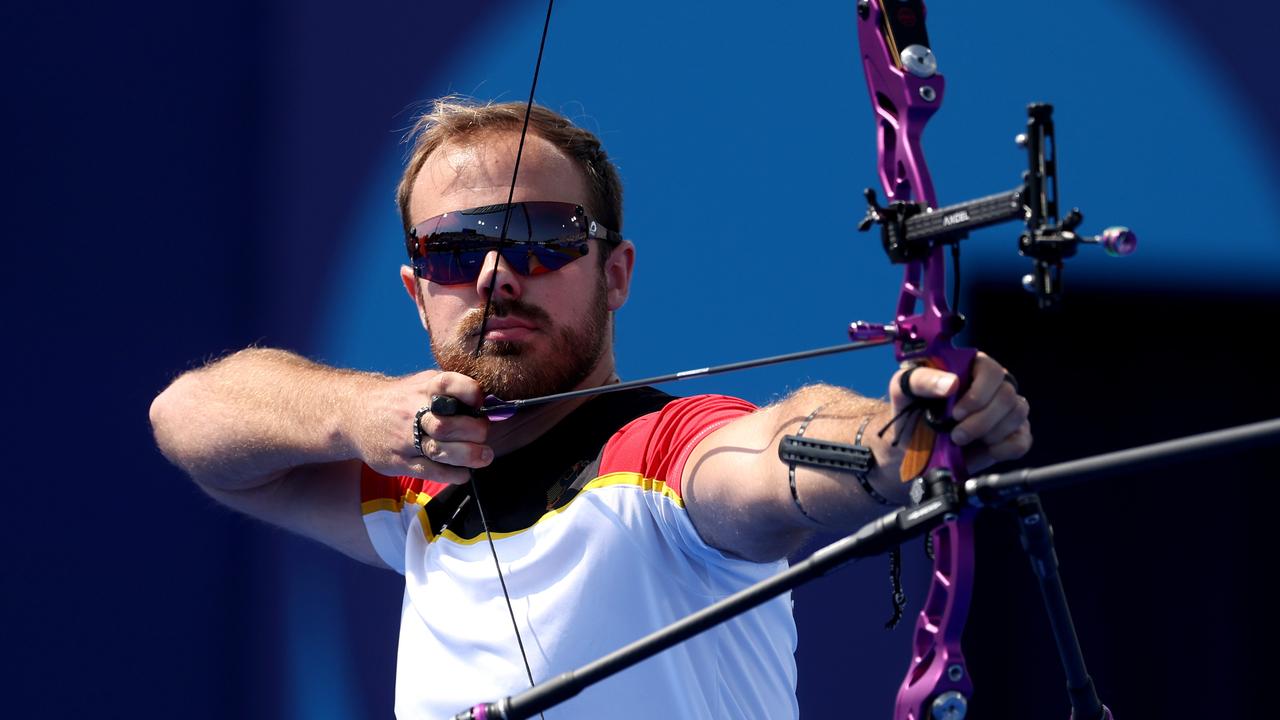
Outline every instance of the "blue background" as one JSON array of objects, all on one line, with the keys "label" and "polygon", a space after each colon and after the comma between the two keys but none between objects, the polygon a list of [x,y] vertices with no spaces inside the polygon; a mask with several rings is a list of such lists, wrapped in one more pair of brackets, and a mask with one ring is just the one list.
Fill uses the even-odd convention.
[{"label": "blue background", "polygon": [[[12,717],[389,717],[400,594],[396,576],[365,567],[215,507],[155,452],[145,416],[150,400],[178,372],[250,343],[289,348],[328,363],[402,374],[429,366],[425,338],[396,277],[403,253],[393,195],[416,102],[450,92],[512,101],[526,98],[544,6],[519,2],[338,4],[234,1],[219,3],[113,5],[61,2],[6,7],[0,31],[6,68],[5,272],[7,509],[3,530],[0,713]],[[640,248],[634,295],[618,317],[618,362],[624,379],[839,342],[850,319],[887,320],[901,275],[885,263],[875,237],[857,234],[862,188],[876,181],[871,115],[857,56],[853,0],[783,8],[770,3],[600,3],[560,0],[554,18],[537,99],[601,135],[626,182],[626,234]],[[1277,26],[1275,9],[1255,0],[1212,11],[1189,1],[932,3],[929,28],[949,92],[924,141],[942,204],[1013,187],[1025,162],[1012,142],[1033,99],[1055,103],[1063,203],[1085,209],[1087,231],[1122,222],[1139,230],[1140,253],[1121,262],[1085,252],[1067,269],[1071,282],[1162,306],[1227,293],[1275,294],[1280,263],[1280,232],[1269,216],[1279,184],[1280,89],[1260,56]],[[909,623],[889,634],[878,629],[888,607],[884,565],[873,560],[797,592],[803,713],[885,717],[905,664]],[[1276,305],[1261,305],[1237,320],[1256,335],[1227,337],[1210,319],[1191,317],[1158,340],[1176,385],[1143,406],[1092,392],[1088,374],[1124,364],[1116,349],[1087,336],[1060,338],[1089,359],[1064,376],[1072,402],[1033,405],[1078,433],[1100,414],[1194,415],[1197,406],[1229,396],[1241,420],[1273,416],[1275,408],[1215,377],[1177,370],[1203,342],[1236,344],[1235,371],[1254,361]],[[1178,684],[1141,663],[1178,653],[1252,677],[1262,669],[1239,659],[1255,628],[1242,616],[1209,631],[1168,636],[1168,647],[1106,645],[1098,681],[1141,717],[1140,697]],[[888,352],[872,352],[689,383],[677,392],[725,391],[763,404],[809,381],[826,380],[879,396],[894,365]],[[966,277],[998,293],[1026,272],[1011,227],[981,232],[966,248]],[[925,563],[908,552],[909,590],[918,603]],[[1180,583],[1159,595],[1196,625],[1200,606],[1179,605]],[[1070,447],[1044,435],[1038,458],[1071,457]],[[1089,528],[1088,516],[1055,516],[1060,533]],[[1010,617],[1000,637],[1042,644]],[[1058,687],[1052,654],[1031,663]],[[991,587],[1027,583],[1020,577],[980,576]],[[1216,570],[1199,565],[1187,583],[1208,583]],[[1132,444],[1121,434],[1103,439],[1101,450]],[[1017,691],[992,676],[979,690]],[[1108,588],[1116,597],[1144,590],[1135,583]]]}]

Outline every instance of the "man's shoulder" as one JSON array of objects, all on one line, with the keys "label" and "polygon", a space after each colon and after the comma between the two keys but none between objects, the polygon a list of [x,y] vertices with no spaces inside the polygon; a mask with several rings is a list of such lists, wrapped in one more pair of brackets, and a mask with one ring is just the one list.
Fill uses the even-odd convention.
[{"label": "man's shoulder", "polygon": [[743,399],[727,395],[707,394],[679,397],[663,394],[665,400],[646,413],[636,416],[632,421],[620,428],[620,432],[645,431],[660,433],[666,440],[685,431],[709,424],[720,424],[753,412],[758,409],[755,405]]},{"label": "man's shoulder", "polygon": [[615,472],[633,472],[664,482],[678,494],[680,477],[686,460],[698,443],[719,428],[756,410],[756,406],[742,399],[729,396],[708,394],[683,397],[666,396],[667,400],[654,410],[638,416],[617,430],[602,451],[600,474]]}]

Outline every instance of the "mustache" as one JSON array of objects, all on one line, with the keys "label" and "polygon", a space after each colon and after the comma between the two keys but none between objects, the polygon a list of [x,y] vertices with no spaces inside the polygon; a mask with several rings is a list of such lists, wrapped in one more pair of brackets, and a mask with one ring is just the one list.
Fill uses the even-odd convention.
[{"label": "mustache", "polygon": [[[499,318],[510,317],[518,318],[543,326],[550,326],[550,314],[541,307],[516,299],[510,300],[495,300],[490,306],[490,316]],[[473,337],[478,336],[484,319],[484,310],[482,306],[468,311],[459,322],[459,337]]]}]

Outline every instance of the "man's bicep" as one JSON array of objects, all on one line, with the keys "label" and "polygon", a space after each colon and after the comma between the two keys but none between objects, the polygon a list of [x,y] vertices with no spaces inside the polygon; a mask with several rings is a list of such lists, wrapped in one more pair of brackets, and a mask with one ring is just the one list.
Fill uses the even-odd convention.
[{"label": "man's bicep", "polygon": [[387,567],[376,552],[366,530],[361,510],[360,486],[361,478],[361,462],[352,460],[299,467],[266,484],[245,490],[224,490],[201,485],[202,489],[220,503],[256,518],[320,542],[362,562],[379,567]]},{"label": "man's bicep", "polygon": [[704,542],[720,550],[745,559],[763,562],[780,559],[801,545],[811,534],[810,530],[797,522],[791,510],[791,502],[784,468],[777,456],[779,408],[775,406],[740,417],[713,432],[697,444],[686,462],[682,475],[685,502],[691,520]]}]

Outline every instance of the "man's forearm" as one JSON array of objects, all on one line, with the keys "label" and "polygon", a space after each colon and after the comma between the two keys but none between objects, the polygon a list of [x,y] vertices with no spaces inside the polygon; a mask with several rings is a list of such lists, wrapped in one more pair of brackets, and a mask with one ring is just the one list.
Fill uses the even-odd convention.
[{"label": "man's forearm", "polygon": [[[909,488],[898,478],[915,420],[903,420],[890,428],[891,418],[903,414],[916,399],[956,399],[949,412],[957,422],[949,437],[962,450],[968,471],[981,470],[996,462],[1022,457],[1030,447],[1029,407],[1003,367],[981,352],[972,364],[970,384],[961,390],[958,375],[924,367],[901,368],[889,381],[889,403],[865,398],[842,388],[820,385],[807,387],[776,404],[726,425],[701,442],[685,468],[685,498],[695,525],[709,545],[754,560],[775,559],[791,552],[816,530],[849,532],[895,505],[909,502]],[[794,472],[778,458],[778,448],[784,436],[798,434],[803,424],[805,437],[848,444],[858,442],[857,430],[865,425],[860,442],[872,449],[877,466],[861,480],[856,473],[797,465]]]},{"label": "man's forearm", "polygon": [[[890,417],[887,404],[841,388],[822,385],[806,387],[784,400],[722,428],[702,443],[686,468],[685,496],[695,525],[707,543],[744,558],[761,561],[783,557],[798,548],[815,531],[839,532],[851,530],[883,509],[863,491],[851,473],[797,464],[795,471],[795,489],[792,493],[790,467],[779,458],[778,447],[784,436],[797,434],[804,423],[804,437],[851,444],[862,421],[872,417],[863,442],[874,447],[880,464],[891,462],[876,433]],[[871,478],[894,502],[906,497],[875,472]]]},{"label": "man's forearm", "polygon": [[[800,434],[802,424],[804,438],[868,447],[873,457],[863,483],[850,471],[825,468],[796,462],[795,469],[776,457],[772,481],[787,487],[786,505],[777,510],[799,524],[808,524],[810,528],[848,532],[888,507],[881,506],[881,500],[897,503],[906,501],[906,492],[896,481],[897,450],[892,447],[892,429],[882,437],[878,434],[891,417],[890,404],[841,388],[826,386],[812,386],[797,392],[777,407],[777,427],[776,442],[780,445],[784,436]],[[792,476],[796,482],[792,492]],[[869,493],[865,486],[873,487]]]},{"label": "man's forearm", "polygon": [[267,349],[247,349],[179,377],[151,405],[150,416],[157,443],[164,455],[203,485],[224,490],[238,490],[265,484],[288,470],[305,465],[357,458],[348,429],[364,391],[388,379],[382,376],[326,367],[284,351]]},{"label": "man's forearm", "polygon": [[865,447],[871,452],[870,468],[865,474],[795,463],[795,469],[780,461],[774,473],[774,480],[786,483],[791,507],[785,510],[810,522],[814,528],[847,533],[881,513],[908,501],[908,490],[898,479],[898,465],[902,454],[892,443],[898,428],[889,428],[881,435],[892,417],[889,403],[860,396],[845,389],[826,386],[818,386],[806,389],[787,399],[779,409],[778,443],[786,435],[797,435],[804,424],[804,438]]}]

